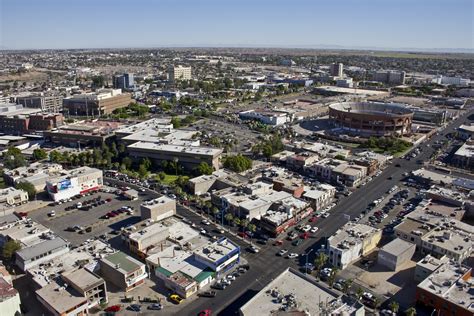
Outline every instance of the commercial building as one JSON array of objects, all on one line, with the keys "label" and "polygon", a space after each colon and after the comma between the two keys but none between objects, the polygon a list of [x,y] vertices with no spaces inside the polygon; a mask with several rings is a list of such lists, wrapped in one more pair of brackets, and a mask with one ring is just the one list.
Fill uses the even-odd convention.
[{"label": "commercial building", "polygon": [[48,311],[50,315],[57,316],[63,316],[84,315],[88,314],[88,306],[89,304],[87,298],[70,286],[66,286],[63,282],[53,282],[36,291],[36,296],[38,300]]},{"label": "commercial building", "polygon": [[9,207],[17,205],[24,204],[28,202],[28,193],[25,191],[11,187],[6,187],[8,188],[0,189],[0,208],[2,208],[2,206]]},{"label": "commercial building", "polygon": [[381,248],[378,253],[378,257],[377,261],[380,265],[384,266],[393,271],[397,271],[403,264],[411,260],[414,254],[416,249],[415,245],[402,240],[397,238],[392,241]]},{"label": "commercial building", "polygon": [[131,233],[127,236],[125,238],[131,252],[136,254],[141,257],[146,257],[148,251],[154,248],[162,242],[166,240],[170,235],[170,231],[169,227],[164,225],[160,223],[155,223],[141,230]]},{"label": "commercial building", "polygon": [[123,124],[117,122],[94,120],[96,121],[85,121],[64,125],[52,130],[43,132],[46,141],[53,143],[70,147],[91,146],[99,146],[104,143],[110,138],[114,136],[114,131]]},{"label": "commercial building", "polygon": [[20,296],[17,290],[13,287],[11,277],[10,275],[3,265],[0,264],[0,310],[3,315],[21,315],[21,311],[20,304],[21,306]]},{"label": "commercial building", "polygon": [[435,271],[450,260],[448,257],[444,256],[440,258],[436,258],[428,254],[422,259],[417,262],[415,269],[414,282],[419,283],[424,280]]},{"label": "commercial building", "polygon": [[317,186],[304,186],[304,192],[302,198],[308,201],[313,209],[317,212],[321,210],[327,206],[332,202],[336,192],[336,188],[330,185],[326,184],[321,184]]},{"label": "commercial building", "polygon": [[389,95],[389,91],[377,90],[372,90],[356,88],[351,88],[331,86],[319,86],[314,88],[313,92],[317,94],[328,96],[347,95],[351,95],[365,97],[383,97]]},{"label": "commercial building", "polygon": [[334,63],[330,65],[330,75],[334,77],[342,78],[343,76],[343,64],[341,63]]},{"label": "commercial building", "polygon": [[457,137],[462,138],[460,139],[466,140],[471,139],[474,135],[474,125],[466,125],[462,124],[464,125],[459,126],[457,130]]},{"label": "commercial building", "polygon": [[259,121],[264,124],[268,125],[277,126],[284,124],[288,122],[288,116],[284,113],[273,111],[266,111],[246,110],[248,111],[243,111],[239,113],[239,117],[243,120],[255,120]]},{"label": "commercial building", "polygon": [[125,74],[113,76],[112,81],[113,79],[113,87],[116,89],[123,89],[121,90],[133,89],[135,85],[134,80],[134,75],[131,73],[123,73]]},{"label": "commercial building", "polygon": [[87,93],[76,95],[63,99],[63,112],[69,115],[90,116],[98,116],[111,113],[115,110],[120,108],[127,107],[132,101],[130,93],[122,93],[122,89],[102,89],[95,92]]},{"label": "commercial building", "polygon": [[191,193],[197,195],[202,195],[213,190],[217,191],[231,187],[236,187],[242,185],[248,184],[248,179],[242,176],[231,171],[224,169],[220,169],[222,170],[215,171],[210,175],[204,175],[200,176],[190,179],[188,183],[188,187]]},{"label": "commercial building", "polygon": [[0,131],[6,133],[20,135],[29,131],[29,116],[38,113],[42,111],[39,109],[24,108],[22,105],[11,103],[5,104],[0,104]]},{"label": "commercial building", "polygon": [[61,172],[61,175],[50,179],[46,181],[47,192],[53,201],[58,201],[68,199],[76,195],[85,193],[91,191],[98,190],[103,184],[103,174],[102,170],[88,167],[87,166]]},{"label": "commercial building", "polygon": [[101,304],[106,304],[108,301],[107,290],[105,281],[100,277],[94,273],[84,268],[82,268],[75,270],[66,272],[62,274],[62,278],[66,283],[83,296],[87,297],[88,304],[88,308],[92,308]]},{"label": "commercial building", "polygon": [[305,171],[311,176],[327,182],[350,187],[357,187],[367,175],[368,169],[367,167],[354,164],[346,161],[329,158],[325,158],[305,168]]},{"label": "commercial building", "polygon": [[414,107],[410,107],[413,111],[413,122],[415,123],[419,122],[425,124],[432,124],[438,126],[445,124],[448,118],[449,111],[442,109],[428,108]]},{"label": "commercial building", "polygon": [[168,77],[170,82],[175,82],[181,80],[191,80],[192,78],[191,67],[184,67],[180,65],[177,66],[171,65],[168,70]]},{"label": "commercial building", "polygon": [[60,94],[46,94],[42,93],[40,94],[34,94],[24,95],[16,97],[16,103],[22,105],[27,108],[34,108],[39,109],[43,112],[50,113],[58,113],[62,112],[62,104],[63,96]]},{"label": "commercial building", "polygon": [[364,306],[360,303],[340,294],[329,288],[325,287],[323,283],[317,281],[311,277],[291,268],[288,268],[270,282],[239,309],[239,315],[243,316],[264,315],[300,315],[334,315],[365,316],[365,311]]},{"label": "commercial building", "polygon": [[329,105],[329,118],[336,128],[340,128],[342,132],[349,133],[364,137],[373,136],[403,136],[411,133],[411,127],[414,111],[402,104],[375,102],[342,102]]},{"label": "commercial building", "polygon": [[188,169],[193,169],[198,166],[201,162],[205,162],[216,170],[219,170],[219,159],[222,153],[222,149],[207,147],[200,147],[173,145],[145,142],[137,142],[128,146],[127,150],[132,158],[139,159],[146,158],[160,162],[163,161],[173,161],[177,160],[179,164]]},{"label": "commercial building", "polygon": [[382,230],[363,224],[356,224],[349,222],[339,229],[335,234],[328,238],[327,242],[328,256],[328,261],[334,266],[340,269],[345,269],[350,264],[357,260],[362,256],[364,256],[376,248],[382,236]]},{"label": "commercial building", "polygon": [[469,170],[473,170],[474,168],[474,141],[466,141],[454,154],[452,160],[453,165],[457,166],[457,167]]},{"label": "commercial building", "polygon": [[14,169],[8,170],[4,172],[4,179],[7,184],[14,186],[20,182],[24,182],[31,183],[35,188],[36,192],[42,192],[45,190],[46,182],[49,178],[58,174],[63,168],[61,164],[49,163],[35,162],[27,166],[21,167]]},{"label": "commercial building", "polygon": [[449,315],[464,316],[470,316],[474,314],[474,305],[472,293],[474,286],[474,281],[472,278],[472,268],[449,261],[442,264],[430,275],[426,278],[417,286],[416,293],[416,300],[418,304],[426,306],[434,311],[438,315],[445,316]]},{"label": "commercial building", "polygon": [[216,273],[217,276],[219,276],[240,262],[240,247],[229,239],[225,237],[221,237],[218,241],[210,241],[205,245],[198,249],[194,250],[194,259],[198,262],[204,265]]},{"label": "commercial building", "polygon": [[373,80],[375,81],[393,85],[401,85],[405,84],[405,79],[406,75],[405,71],[404,71],[383,70],[379,71],[376,71],[373,75]]},{"label": "commercial building", "polygon": [[169,198],[165,196],[162,196],[158,198],[144,203],[140,205],[140,209],[141,215],[142,220],[150,219],[154,221],[159,221],[167,218],[172,216],[176,214],[176,200]]},{"label": "commercial building", "polygon": [[31,220],[17,220],[7,225],[4,229],[0,230],[0,246],[11,240],[17,241],[21,244],[22,248],[26,248],[42,241],[41,236],[50,234],[50,229],[39,223],[35,222]]},{"label": "commercial building", "polygon": [[465,87],[469,86],[470,82],[470,79],[458,77],[457,77],[438,76],[431,81],[434,83],[444,85],[451,85]]},{"label": "commercial building", "polygon": [[102,258],[99,263],[100,265],[100,274],[104,279],[118,287],[123,291],[127,292],[144,283],[148,275],[144,266],[146,265],[120,251]]},{"label": "commercial building", "polygon": [[51,260],[68,252],[69,252],[69,243],[65,240],[61,238],[50,233],[45,240],[31,246],[18,250],[15,255],[15,263],[22,271],[26,271],[31,268]]}]

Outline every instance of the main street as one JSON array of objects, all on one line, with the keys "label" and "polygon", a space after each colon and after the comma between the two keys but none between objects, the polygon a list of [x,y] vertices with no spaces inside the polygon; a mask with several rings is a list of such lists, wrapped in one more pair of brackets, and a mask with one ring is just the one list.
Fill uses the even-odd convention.
[{"label": "main street", "polygon": [[[452,122],[438,135],[434,135],[428,140],[418,146],[422,151],[417,157],[407,160],[399,158],[394,160],[382,173],[367,184],[339,202],[331,211],[331,215],[327,219],[323,219],[316,225],[320,228],[315,238],[306,240],[298,247],[291,246],[287,241],[280,247],[264,246],[258,254],[244,254],[251,268],[247,273],[239,278],[230,286],[222,291],[218,291],[216,298],[201,298],[192,302],[183,308],[183,315],[197,315],[201,310],[211,309],[215,315],[233,315],[238,314],[238,309],[256,293],[289,266],[298,268],[298,262],[280,257],[275,255],[278,250],[284,248],[302,255],[313,249],[319,249],[321,244],[325,243],[326,238],[333,234],[348,221],[346,215],[352,218],[359,215],[374,200],[385,194],[389,189],[402,180],[403,173],[412,171],[422,167],[417,161],[427,162],[434,152],[432,145],[437,141],[445,139],[444,135],[452,132],[461,125],[469,121],[467,117],[474,113],[471,109],[464,115]],[[313,260],[314,256],[310,256],[309,262]],[[300,257],[301,261],[306,258]]]}]

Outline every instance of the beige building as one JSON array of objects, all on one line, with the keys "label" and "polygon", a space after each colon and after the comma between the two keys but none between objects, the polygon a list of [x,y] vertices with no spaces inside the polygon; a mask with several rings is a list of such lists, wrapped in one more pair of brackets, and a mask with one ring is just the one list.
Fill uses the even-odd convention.
[{"label": "beige building", "polygon": [[171,82],[175,82],[181,80],[191,80],[192,78],[191,67],[184,67],[180,65],[178,66],[171,65],[168,70],[168,77],[170,81]]},{"label": "beige building", "polygon": [[100,260],[100,273],[104,278],[107,281],[118,287],[123,291],[127,292],[144,283],[148,275],[144,266],[146,265],[120,251],[105,257]]},{"label": "beige building", "polygon": [[142,220],[150,219],[154,221],[159,221],[167,218],[172,216],[176,214],[176,200],[169,198],[166,196],[162,196],[155,199],[144,203],[140,205],[140,209],[141,215]]},{"label": "beige building", "polygon": [[104,280],[100,277],[84,268],[81,268],[74,271],[66,272],[62,274],[62,278],[67,284],[75,289],[79,293],[87,298],[88,302],[88,309],[108,302],[107,291],[106,285]]}]

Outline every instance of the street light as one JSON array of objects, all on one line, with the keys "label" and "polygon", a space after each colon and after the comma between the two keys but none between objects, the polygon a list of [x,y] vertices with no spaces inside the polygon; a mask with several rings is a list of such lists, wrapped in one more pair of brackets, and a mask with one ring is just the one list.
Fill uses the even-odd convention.
[{"label": "street light", "polygon": [[309,254],[314,250],[313,248],[305,254],[306,258],[305,270],[305,274],[307,274],[308,264],[308,258]]}]

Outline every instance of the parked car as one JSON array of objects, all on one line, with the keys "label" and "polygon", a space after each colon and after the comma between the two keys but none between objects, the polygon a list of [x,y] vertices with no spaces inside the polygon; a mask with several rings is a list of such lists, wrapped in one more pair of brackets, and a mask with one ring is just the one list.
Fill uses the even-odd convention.
[{"label": "parked car", "polygon": [[206,297],[215,297],[216,295],[216,291],[212,291],[212,290],[210,291],[205,291],[199,294],[199,296]]},{"label": "parked car", "polygon": [[180,304],[184,299],[180,297],[180,296],[176,294],[171,294],[173,295],[169,295],[171,296],[169,297],[171,301],[177,304]]},{"label": "parked car", "polygon": [[117,312],[121,310],[121,306],[119,305],[113,305],[108,307],[103,311],[108,312]]},{"label": "parked car", "polygon": [[150,305],[146,308],[149,310],[160,310],[164,307],[159,303],[154,303]]},{"label": "parked car", "polygon": [[283,256],[289,251],[285,249],[281,249],[277,254],[279,256]]},{"label": "parked car", "polygon": [[132,304],[127,308],[131,311],[140,312],[141,310],[141,306],[137,304]]},{"label": "parked car", "polygon": [[298,254],[294,253],[289,253],[291,254],[288,254],[287,258],[289,259],[293,259],[298,257]]},{"label": "parked car", "polygon": [[252,245],[252,247],[251,245],[248,249],[249,252],[254,253],[258,253],[259,251],[260,250],[256,247]]},{"label": "parked car", "polygon": [[212,311],[209,309],[205,309],[207,310],[204,310],[200,312],[199,312],[198,316],[211,316]]}]

